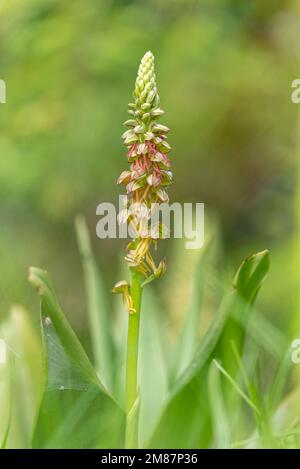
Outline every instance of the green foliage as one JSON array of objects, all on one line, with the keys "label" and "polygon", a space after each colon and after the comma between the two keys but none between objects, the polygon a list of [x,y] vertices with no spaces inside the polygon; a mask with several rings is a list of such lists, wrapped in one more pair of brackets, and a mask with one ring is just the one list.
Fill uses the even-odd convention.
[{"label": "green foliage", "polygon": [[108,394],[99,380],[94,369],[76,336],[60,308],[46,273],[40,269],[30,268],[29,280],[41,296],[41,321],[45,358],[44,368],[45,376],[45,382],[43,394],[33,435],[33,447],[38,448],[94,448],[117,447],[122,445],[123,412]]},{"label": "green foliage", "polygon": [[229,420],[222,390],[222,385],[219,373],[213,362],[210,366],[208,376],[208,389],[210,409],[211,414],[212,418],[212,424],[214,437],[215,447],[225,449],[230,447],[231,435],[231,430]]},{"label": "green foliage", "polygon": [[[258,351],[263,350],[278,363],[285,345],[275,353],[270,345],[262,343],[251,323],[261,324],[262,330],[267,330],[269,325],[254,308],[254,303],[269,270],[269,252],[264,251],[248,257],[240,266],[228,291],[221,295],[219,308],[210,318],[208,327],[202,332],[205,305],[207,269],[211,262],[211,245],[198,259],[194,276],[195,288],[182,330],[173,344],[166,333],[166,324],[163,318],[163,307],[151,287],[146,287],[142,310],[138,378],[139,394],[127,417],[127,429],[132,440],[125,443],[131,446],[163,448],[249,447],[278,447],[286,444],[288,438],[296,438],[298,427],[293,422],[291,408],[295,408],[293,395],[281,404],[290,371],[288,350],[285,360],[278,368],[264,397],[259,369]],[[102,340],[104,332],[92,330],[95,326],[104,327],[110,342],[93,347],[93,364],[90,360],[65,316],[46,272],[36,268],[30,268],[29,279],[41,298],[40,322],[43,351],[43,383],[40,403],[35,399],[30,415],[36,414],[35,423],[31,420],[25,429],[25,436],[32,432],[32,441],[26,444],[35,448],[101,448],[124,447],[125,441],[124,393],[120,390],[124,385],[122,368],[116,366],[116,359],[124,363],[124,345],[116,340],[113,321],[114,313],[108,321],[108,303],[101,285],[97,294],[98,281],[101,277],[91,250],[88,232],[83,218],[77,218],[77,231],[84,268],[91,327],[90,331],[91,339]],[[1,439],[2,447],[15,446],[13,434],[23,413],[16,414],[16,394],[10,389],[11,400],[10,411],[4,415]],[[13,315],[15,324],[25,334],[23,341],[35,349],[34,355],[39,357],[39,345],[31,328],[26,323],[26,314],[18,310]],[[184,351],[183,345],[189,338],[192,342],[184,361],[178,362],[177,372],[174,376],[174,360],[168,360],[167,347],[176,358]],[[41,373],[41,369],[36,362],[26,383],[26,390],[36,372]],[[102,380],[102,376],[113,378],[110,391]],[[106,356],[105,370],[115,370],[112,374],[105,375],[100,365]],[[273,326],[272,337],[284,342],[278,331]],[[10,340],[9,330],[15,332],[7,322],[5,339]],[[12,378],[16,380],[15,369],[7,366]],[[103,319],[97,323],[97,313]],[[118,396],[119,403],[115,401],[114,395]],[[249,408],[252,414],[249,421]]]},{"label": "green foliage", "polygon": [[[222,355],[222,348],[224,351],[224,335],[235,315],[245,315],[249,310],[255,296],[263,281],[268,269],[269,252],[262,252],[245,260],[236,274],[230,291],[225,295],[208,331],[197,351],[194,360],[178,379],[150,443],[151,447],[169,448],[184,447],[205,447],[211,444],[212,430],[211,418],[207,404],[208,400],[207,375],[212,359]],[[230,342],[227,342],[226,347],[230,348]],[[244,345],[240,342],[239,347]],[[185,432],[180,431],[184,428]]]},{"label": "green foliage", "polygon": [[[257,391],[247,377],[247,373],[240,358],[243,353],[248,321],[237,321],[238,317],[247,318],[269,268],[269,253],[265,251],[249,257],[241,265],[234,278],[231,288],[224,296],[217,312],[191,359],[175,380],[170,380],[172,373],[172,363],[165,360],[160,307],[150,290],[145,297],[141,325],[139,368],[139,395],[127,417],[130,436],[142,446],[159,447],[227,447],[232,443],[233,425],[228,416],[242,410],[242,400],[252,407],[263,445],[271,442],[270,421],[264,417],[265,410],[257,400]],[[120,407],[107,392],[62,311],[46,273],[40,269],[30,268],[29,280],[41,296],[41,325],[44,348],[44,390],[33,434],[33,447],[115,447],[124,445],[124,414]],[[81,251],[85,245],[83,263],[90,262],[96,268],[90,248],[86,251],[88,236],[83,218],[77,226],[79,230]],[[88,290],[96,285],[94,275],[87,275],[86,280]],[[194,311],[199,308],[193,307],[188,310],[196,329],[198,321]],[[240,370],[247,387],[246,393],[237,382]],[[112,345],[116,349],[112,332],[108,331]],[[107,368],[115,366],[111,354]],[[182,339],[178,341],[178,351],[182,350]],[[228,391],[228,384],[232,386],[233,392]],[[217,368],[223,373],[223,382]],[[100,307],[105,308],[106,303],[102,302]],[[112,330],[112,322],[106,326]],[[197,343],[200,339],[193,334]],[[230,368],[230,373],[226,368],[227,364]]]}]

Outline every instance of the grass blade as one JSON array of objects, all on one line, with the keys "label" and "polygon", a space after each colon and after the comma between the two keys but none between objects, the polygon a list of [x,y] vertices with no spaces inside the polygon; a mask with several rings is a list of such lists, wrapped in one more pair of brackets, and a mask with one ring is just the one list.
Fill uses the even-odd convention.
[{"label": "grass blade", "polygon": [[221,379],[220,381],[219,373],[215,366],[211,364],[209,369],[208,378],[208,382],[209,398],[210,406],[212,417],[213,425],[214,443],[216,448],[225,449],[230,447],[230,437],[231,431],[230,427],[224,399],[222,392]]},{"label": "grass blade", "polygon": [[83,216],[78,216],[75,221],[77,237],[83,265],[86,290],[90,331],[92,342],[95,365],[100,378],[104,385],[111,391],[112,388],[114,368],[113,363],[113,342],[108,314],[109,310],[108,304],[105,293],[101,276],[93,255],[87,226]]},{"label": "grass blade", "polygon": [[200,250],[198,260],[195,268],[193,292],[192,301],[186,316],[186,320],[184,326],[181,336],[177,354],[176,375],[178,376],[185,370],[192,360],[197,346],[199,331],[199,326],[204,285],[205,269],[207,253],[209,245],[204,251]]},{"label": "grass blade", "polygon": [[215,360],[213,360],[213,362],[216,366],[222,373],[237,392],[250,407],[254,410],[257,415],[260,415],[260,411],[247,395],[245,394],[236,382],[222,366]]}]

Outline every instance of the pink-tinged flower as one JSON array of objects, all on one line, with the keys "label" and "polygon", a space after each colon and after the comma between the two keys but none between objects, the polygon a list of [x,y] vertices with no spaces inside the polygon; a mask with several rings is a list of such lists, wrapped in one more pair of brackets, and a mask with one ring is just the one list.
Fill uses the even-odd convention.
[{"label": "pink-tinged flower", "polygon": [[146,219],[141,222],[136,213],[131,213],[129,218],[130,208],[134,203],[141,203],[150,209],[152,203],[168,202],[169,198],[165,188],[172,183],[172,174],[170,170],[170,160],[167,155],[171,149],[167,141],[167,135],[170,129],[166,126],[157,122],[158,118],[165,113],[159,106],[160,100],[157,92],[154,68],[154,56],[149,52],[143,58],[139,69],[134,92],[134,102],[129,104],[129,113],[131,117],[123,124],[129,128],[123,133],[122,137],[127,148],[127,157],[130,164],[130,169],[122,172],[118,180],[118,184],[125,184],[128,197],[128,205],[124,211],[120,213],[119,220],[125,221],[135,219],[136,233],[136,239],[129,245],[126,259],[130,267],[143,273],[148,280],[162,275],[165,270],[165,263],[161,262],[157,268],[150,252],[151,246],[157,239],[162,238],[162,228],[158,224],[155,233],[149,228],[147,238],[147,226],[150,222]]}]

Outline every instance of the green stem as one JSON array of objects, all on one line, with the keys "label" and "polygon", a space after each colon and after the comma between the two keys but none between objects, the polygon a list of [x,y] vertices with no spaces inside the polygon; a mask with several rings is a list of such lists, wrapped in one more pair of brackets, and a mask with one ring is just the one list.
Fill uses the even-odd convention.
[{"label": "green stem", "polygon": [[132,279],[131,294],[134,308],[136,312],[129,315],[127,347],[126,370],[126,411],[127,415],[126,424],[126,448],[137,448],[137,425],[138,411],[133,411],[133,407],[136,401],[138,393],[137,381],[138,363],[139,328],[140,320],[140,312],[142,293],[142,285],[143,277],[141,273],[132,270]]}]

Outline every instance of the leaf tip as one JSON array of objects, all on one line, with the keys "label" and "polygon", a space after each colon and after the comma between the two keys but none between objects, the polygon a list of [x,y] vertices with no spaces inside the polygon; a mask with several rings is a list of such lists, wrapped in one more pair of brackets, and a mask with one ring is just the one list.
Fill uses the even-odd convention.
[{"label": "leaf tip", "polygon": [[30,284],[34,287],[39,295],[43,295],[45,291],[45,287],[44,283],[42,279],[45,276],[47,276],[47,271],[44,270],[36,267],[31,266],[30,268],[29,266],[28,276],[28,280]]}]

